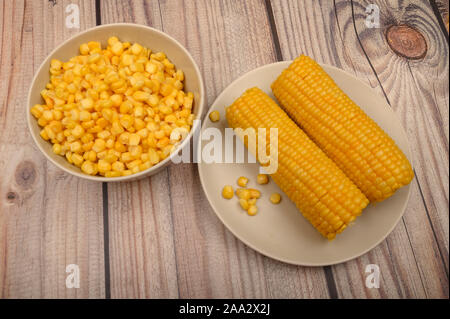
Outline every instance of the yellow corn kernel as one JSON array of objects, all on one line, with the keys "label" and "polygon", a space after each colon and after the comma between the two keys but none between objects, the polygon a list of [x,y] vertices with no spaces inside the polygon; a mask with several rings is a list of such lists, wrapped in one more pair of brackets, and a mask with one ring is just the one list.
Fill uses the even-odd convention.
[{"label": "yellow corn kernel", "polygon": [[233,189],[231,185],[228,185],[224,186],[224,187],[222,191],[222,196],[226,199],[230,199],[232,198],[234,194]]},{"label": "yellow corn kernel", "polygon": [[104,150],[100,152],[99,152],[96,154],[98,159],[104,159],[107,154],[107,152],[108,151]]},{"label": "yellow corn kernel", "polygon": [[85,110],[81,110],[80,112],[79,119],[81,121],[86,122],[91,120],[91,113]]},{"label": "yellow corn kernel", "polygon": [[146,162],[145,162],[139,165],[139,170],[142,171],[143,171],[150,168],[153,165],[148,161]]},{"label": "yellow corn kernel", "polygon": [[131,169],[131,171],[134,175],[135,174],[139,172],[140,170],[140,165],[137,165],[135,166]]},{"label": "yellow corn kernel", "polygon": [[142,118],[144,117],[146,113],[144,107],[141,106],[137,106],[134,110],[134,116],[137,118]]},{"label": "yellow corn kernel", "polygon": [[106,173],[106,172],[111,170],[111,164],[108,162],[102,159],[101,158],[98,162],[98,171],[102,173]]},{"label": "yellow corn kernel", "polygon": [[88,160],[92,162],[95,162],[97,159],[97,153],[95,151],[91,150],[92,151],[86,152],[88,154],[87,159]]},{"label": "yellow corn kernel", "polygon": [[37,104],[33,106],[30,111],[35,118],[39,119],[42,115],[44,111],[44,107],[43,109],[42,105]]},{"label": "yellow corn kernel", "polygon": [[70,151],[73,153],[77,153],[82,151],[82,146],[80,142],[78,141],[76,141],[70,144]]},{"label": "yellow corn kernel", "polygon": [[50,64],[50,68],[54,70],[58,70],[62,68],[62,62],[56,59],[52,59]]},{"label": "yellow corn kernel", "polygon": [[111,134],[111,132],[107,130],[102,130],[104,131],[99,132],[97,135],[98,138],[106,140]]},{"label": "yellow corn kernel", "polygon": [[77,125],[72,129],[71,133],[74,137],[78,139],[79,138],[83,135],[85,131],[81,125]]},{"label": "yellow corn kernel", "polygon": [[220,120],[220,113],[218,111],[214,111],[210,113],[209,116],[209,117],[212,122],[216,122]]},{"label": "yellow corn kernel", "polygon": [[115,150],[122,153],[126,151],[126,149],[125,145],[120,142],[121,141],[116,141],[114,147]]},{"label": "yellow corn kernel", "polygon": [[102,139],[96,139],[92,148],[94,151],[98,153],[104,150],[106,146],[105,144],[106,144],[104,140]]},{"label": "yellow corn kernel", "polygon": [[62,148],[60,144],[56,143],[54,145],[53,143],[52,151],[56,154],[60,155],[62,150]]},{"label": "yellow corn kernel", "polygon": [[278,204],[281,200],[281,195],[278,193],[272,193],[270,196],[270,201],[274,204]]},{"label": "yellow corn kernel", "polygon": [[247,201],[249,205],[255,205],[257,200],[256,198],[249,198],[251,199],[247,199],[249,200]]},{"label": "yellow corn kernel", "polygon": [[170,143],[170,139],[166,137],[164,137],[158,141],[156,145],[157,147],[161,149],[168,145]]},{"label": "yellow corn kernel", "polygon": [[138,145],[140,141],[140,135],[134,133],[130,134],[129,139],[129,140],[128,144],[131,145]]},{"label": "yellow corn kernel", "polygon": [[105,173],[105,177],[119,177],[121,176],[121,172],[113,171],[108,171],[106,172]]},{"label": "yellow corn kernel", "polygon": [[121,154],[121,156],[120,160],[125,163],[133,160],[133,157],[130,152],[125,152]]},{"label": "yellow corn kernel", "polygon": [[81,54],[84,55],[88,55],[89,53],[89,48],[87,44],[86,43],[82,43],[84,44],[81,44],[79,49]]},{"label": "yellow corn kernel", "polygon": [[112,138],[107,139],[105,144],[106,148],[111,149],[113,148],[115,144],[115,140],[111,137]]},{"label": "yellow corn kernel", "polygon": [[145,101],[149,99],[150,98],[150,94],[147,92],[141,91],[137,91],[133,94],[133,98],[137,101]]},{"label": "yellow corn kernel", "polygon": [[261,194],[259,190],[255,189],[248,189],[250,193],[250,197],[252,198],[256,198],[256,199],[260,198]]},{"label": "yellow corn kernel", "polygon": [[258,210],[256,206],[254,205],[250,205],[247,211],[248,215],[253,216],[257,214]]},{"label": "yellow corn kernel", "polygon": [[131,146],[129,147],[129,151],[132,157],[135,158],[139,158],[141,156],[142,152],[142,147],[139,145],[135,145],[137,146]]},{"label": "yellow corn kernel", "polygon": [[239,199],[239,203],[243,210],[247,211],[249,208],[249,204],[247,200],[243,199]]},{"label": "yellow corn kernel", "polygon": [[120,162],[121,161],[117,161],[113,163],[112,166],[111,166],[114,171],[118,171],[120,172],[124,171],[125,167],[124,163]]},{"label": "yellow corn kernel", "polygon": [[149,157],[149,160],[152,165],[153,163],[153,165],[158,163],[159,161],[159,157],[157,153],[154,149],[149,149],[148,153]]},{"label": "yellow corn kernel", "polygon": [[82,100],[81,101],[81,106],[84,110],[88,110],[89,111],[93,109],[94,105],[94,100],[93,102],[92,98],[87,98]]},{"label": "yellow corn kernel", "polygon": [[118,160],[118,156],[117,156],[113,154],[106,154],[103,159],[105,161],[109,163],[113,163],[117,161]]},{"label": "yellow corn kernel", "polygon": [[118,41],[114,43],[111,47],[111,49],[112,53],[118,56],[120,56],[123,52],[123,44],[120,42]]},{"label": "yellow corn kernel", "polygon": [[128,129],[132,126],[134,122],[134,118],[131,116],[127,114],[125,116],[124,114],[120,120],[120,124],[127,129]]},{"label": "yellow corn kernel", "polygon": [[237,182],[238,186],[245,188],[249,180],[247,180],[249,179],[243,176],[242,176],[238,178]]},{"label": "yellow corn kernel", "polygon": [[257,183],[260,184],[267,184],[269,182],[268,175],[266,174],[258,174],[257,177]]},{"label": "yellow corn kernel", "polygon": [[122,176],[128,176],[133,174],[134,173],[130,170],[125,170],[121,172]]},{"label": "yellow corn kernel", "polygon": [[137,43],[134,43],[130,48],[131,52],[135,55],[139,55],[143,50],[143,47]]},{"label": "yellow corn kernel", "polygon": [[68,162],[71,164],[73,163],[72,158],[72,154],[69,150],[69,152],[66,152],[65,156]]},{"label": "yellow corn kernel", "polygon": [[98,170],[97,166],[92,162],[88,160],[86,162],[85,160],[81,166],[81,170],[85,173],[89,175],[93,175],[97,174],[97,170]]},{"label": "yellow corn kernel", "polygon": [[249,189],[242,188],[238,188],[236,191],[236,194],[238,197],[239,198],[247,200],[251,198],[252,198],[251,193]]},{"label": "yellow corn kernel", "polygon": [[133,63],[133,59],[134,60],[132,55],[127,54],[123,54],[121,58],[121,61],[124,66],[129,66]]},{"label": "yellow corn kernel", "polygon": [[131,161],[126,164],[127,168],[133,170],[134,167],[137,167],[143,162],[139,159],[138,159]]},{"label": "yellow corn kernel", "polygon": [[129,113],[133,108],[133,107],[130,101],[125,101],[122,103],[121,104],[119,109],[120,113],[125,114]]},{"label": "yellow corn kernel", "polygon": [[123,100],[122,95],[118,94],[113,94],[110,98],[111,101],[113,106],[116,107],[120,107],[120,104],[121,106]]},{"label": "yellow corn kernel", "polygon": [[40,119],[39,117],[38,124],[39,125],[42,127],[46,126],[48,123],[42,116]]},{"label": "yellow corn kernel", "polygon": [[83,155],[77,154],[72,154],[72,160],[75,165],[79,167],[81,166],[84,160],[82,156]]}]

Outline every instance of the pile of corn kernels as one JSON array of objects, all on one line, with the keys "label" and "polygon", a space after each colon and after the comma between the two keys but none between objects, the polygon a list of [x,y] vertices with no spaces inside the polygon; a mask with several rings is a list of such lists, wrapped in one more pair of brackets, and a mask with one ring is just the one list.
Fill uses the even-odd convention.
[{"label": "pile of corn kernels", "polygon": [[191,92],[187,93],[183,90],[184,73],[170,62],[163,52],[154,53],[137,43],[122,42],[116,37],[110,37],[106,48],[102,50],[100,42],[91,41],[80,46],[80,55],[72,58],[67,62],[52,59],[50,69],[50,81],[40,93],[46,104],[32,106],[31,112],[43,129],[40,134],[42,138],[53,143],[53,153],[66,157],[67,161],[79,167],[85,174],[109,177],[127,176],[148,169],[170,155],[190,131],[194,117],[192,110],[194,96]]}]

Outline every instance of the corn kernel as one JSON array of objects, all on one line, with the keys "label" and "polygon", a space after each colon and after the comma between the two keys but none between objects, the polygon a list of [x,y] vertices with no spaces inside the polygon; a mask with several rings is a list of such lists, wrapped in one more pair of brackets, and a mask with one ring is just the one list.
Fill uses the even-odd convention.
[{"label": "corn kernel", "polygon": [[72,130],[71,132],[74,137],[78,139],[79,138],[83,135],[84,131],[83,127],[80,125],[76,125]]},{"label": "corn kernel", "polygon": [[120,172],[124,171],[125,167],[124,163],[117,161],[112,164],[112,168],[114,171],[118,171]]},{"label": "corn kernel", "polygon": [[239,203],[243,210],[247,211],[249,207],[249,204],[247,200],[243,199],[239,199]]},{"label": "corn kernel", "polygon": [[120,56],[123,52],[123,44],[120,42],[118,41],[114,43],[111,48],[112,53],[113,53],[118,56]]},{"label": "corn kernel", "polygon": [[56,143],[54,145],[53,143],[52,151],[56,154],[60,155],[62,150],[62,148],[60,144]]},{"label": "corn kernel", "polygon": [[72,154],[72,160],[75,165],[79,167],[81,166],[84,160],[82,156],[83,155],[77,154]]},{"label": "corn kernel", "polygon": [[247,200],[248,200],[252,197],[250,191],[250,190],[243,188],[238,188],[236,191],[236,195],[240,198]]},{"label": "corn kernel", "polygon": [[98,161],[98,168],[99,172],[104,173],[111,170],[111,165],[110,163],[102,159]]},{"label": "corn kernel", "polygon": [[79,49],[81,54],[84,55],[88,55],[89,53],[89,48],[87,44],[86,43],[82,43],[84,44],[81,44]]},{"label": "corn kernel", "polygon": [[281,195],[278,193],[272,193],[270,196],[270,201],[274,204],[278,204],[281,200]]},{"label": "corn kernel", "polygon": [[269,181],[267,174],[258,174],[257,177],[257,183],[260,184],[267,184]]},{"label": "corn kernel", "polygon": [[258,210],[256,206],[255,205],[251,205],[248,209],[247,211],[248,215],[253,216],[257,214]]},{"label": "corn kernel", "polygon": [[224,186],[224,187],[222,191],[222,196],[226,199],[231,199],[233,196],[234,195],[232,186],[231,185],[228,185]]},{"label": "corn kernel", "polygon": [[94,100],[93,102],[92,98],[87,98],[82,100],[81,101],[81,107],[86,110],[92,110],[94,106]]},{"label": "corn kernel", "polygon": [[94,143],[94,146],[92,148],[94,151],[98,153],[104,150],[106,145],[104,144],[106,144],[104,140],[100,139],[96,139]]},{"label": "corn kernel", "polygon": [[209,117],[212,122],[216,122],[220,120],[220,113],[218,111],[214,111],[210,113],[209,116]]},{"label": "corn kernel", "polygon": [[248,189],[250,192],[250,197],[252,198],[256,198],[256,199],[260,198],[261,194],[259,190],[253,189]]},{"label": "corn kernel", "polygon": [[129,143],[127,144],[132,145],[138,145],[140,141],[140,135],[136,134],[132,133],[134,134],[130,134],[129,139]]},{"label": "corn kernel", "polygon": [[249,179],[243,176],[242,176],[238,178],[237,182],[238,186],[243,187],[245,188],[249,180],[247,180]]}]

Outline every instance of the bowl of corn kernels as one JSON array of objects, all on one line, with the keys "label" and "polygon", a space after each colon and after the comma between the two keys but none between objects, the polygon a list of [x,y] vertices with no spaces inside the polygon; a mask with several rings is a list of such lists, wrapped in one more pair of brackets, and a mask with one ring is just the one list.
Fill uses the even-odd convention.
[{"label": "bowl of corn kernels", "polygon": [[120,181],[136,179],[156,173],[185,147],[189,147],[189,143],[203,110],[204,98],[204,88],[201,74],[194,60],[185,48],[174,39],[160,31],[146,26],[125,23],[99,26],[80,33],[61,44],[43,62],[34,76],[28,96],[27,117],[31,134],[38,147],[50,161],[63,170],[76,176],[97,181]]}]

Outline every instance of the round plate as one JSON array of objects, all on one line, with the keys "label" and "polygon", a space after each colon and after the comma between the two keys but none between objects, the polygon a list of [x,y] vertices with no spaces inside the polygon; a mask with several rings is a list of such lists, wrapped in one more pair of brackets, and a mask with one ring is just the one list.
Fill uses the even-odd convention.
[{"label": "round plate", "polygon": [[[390,198],[376,205],[369,205],[357,219],[353,225],[340,234],[331,242],[324,238],[301,214],[294,205],[272,180],[266,185],[257,185],[256,176],[259,172],[259,165],[255,163],[212,163],[200,162],[198,166],[200,179],[207,198],[218,217],[233,234],[250,247],[267,256],[291,264],[310,266],[321,266],[341,263],[357,257],[369,251],[381,242],[393,229],[404,213],[410,193],[410,184],[400,189]],[[397,117],[385,100],[371,88],[353,76],[332,66],[322,65],[326,72],[333,78],[337,85],[391,136],[411,161],[411,156],[406,135]],[[236,80],[223,91],[213,104],[209,111],[219,110],[221,117],[220,121],[212,123],[207,116],[201,132],[210,127],[220,128],[224,137],[224,129],[228,127],[224,110],[247,89],[256,86],[274,98],[269,86],[276,78],[291,62],[287,61],[263,66],[248,73]],[[247,176],[250,180],[248,186],[261,190],[263,196],[257,201],[258,215],[250,216],[240,208],[237,197],[227,200],[221,196],[222,187],[227,184],[237,188],[236,180],[240,176]],[[269,202],[269,197],[272,192],[279,192],[283,196],[280,204],[274,205]],[[211,140],[199,140],[199,152]],[[222,154],[224,159],[225,149],[224,142],[222,142]]]}]

